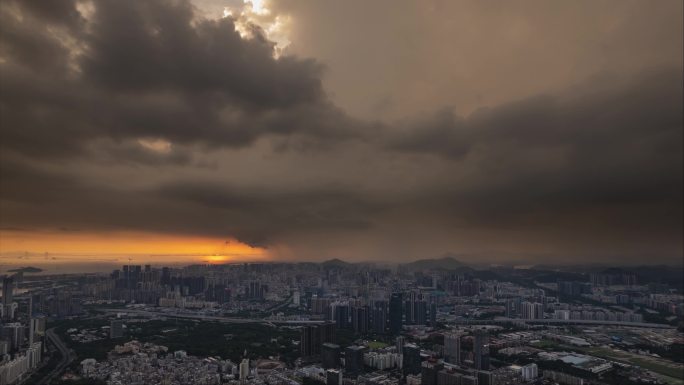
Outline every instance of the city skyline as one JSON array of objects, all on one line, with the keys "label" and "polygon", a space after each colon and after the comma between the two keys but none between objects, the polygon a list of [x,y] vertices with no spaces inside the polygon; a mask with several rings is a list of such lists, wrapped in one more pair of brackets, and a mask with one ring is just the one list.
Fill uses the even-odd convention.
[{"label": "city skyline", "polygon": [[682,270],[664,266],[569,268],[558,270],[540,265],[520,270],[506,265],[475,269],[449,258],[391,266],[346,263],[338,260],[315,263],[270,263],[196,264],[188,266],[144,265],[130,261],[107,272],[37,275],[34,269],[21,269],[2,276],[0,311],[0,384],[142,385],[172,383],[206,385],[347,385],[364,384],[403,385],[561,385],[680,384],[684,367],[684,314]]},{"label": "city skyline", "polygon": [[681,265],[683,256],[682,1],[611,1],[533,2],[494,5],[476,1],[360,2],[198,0],[194,1],[4,1],[0,7],[0,267],[95,263],[211,263],[345,260],[399,263],[449,255],[467,264],[660,264]]}]

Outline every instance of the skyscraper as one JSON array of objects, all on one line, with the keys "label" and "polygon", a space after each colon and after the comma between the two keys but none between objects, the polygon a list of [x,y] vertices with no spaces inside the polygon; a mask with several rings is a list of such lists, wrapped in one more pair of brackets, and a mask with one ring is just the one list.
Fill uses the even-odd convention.
[{"label": "skyscraper", "polygon": [[328,369],[326,372],[326,385],[342,385],[342,373],[340,370],[332,369]]},{"label": "skyscraper", "polygon": [[427,310],[427,301],[421,300],[414,302],[414,323],[418,325],[428,325]]},{"label": "skyscraper", "polygon": [[434,328],[435,327],[437,326],[437,307],[436,303],[432,302],[431,301],[429,308],[429,322],[430,326]]},{"label": "skyscraper", "polygon": [[321,355],[321,345],[324,343],[334,343],[335,341],[336,328],[334,322],[327,322],[317,325],[306,325],[302,327],[300,337],[300,353],[302,357],[309,357]]},{"label": "skyscraper", "polygon": [[405,342],[405,338],[402,336],[398,336],[397,338],[396,336],[395,342],[398,355],[399,354],[403,354],[403,347]]},{"label": "skyscraper", "polygon": [[300,343],[300,353],[302,357],[310,357],[319,354],[320,350],[320,333],[316,325],[306,325],[301,328]]},{"label": "skyscraper", "polygon": [[404,308],[405,312],[405,323],[410,325],[416,323],[415,318],[416,318],[415,311],[415,303],[417,299],[417,293],[412,291],[412,292],[408,293],[408,298],[406,299]]},{"label": "skyscraper", "polygon": [[326,322],[317,326],[320,334],[320,343],[335,343],[337,339],[336,334],[337,330],[335,322]]},{"label": "skyscraper", "polygon": [[325,343],[321,345],[322,364],[325,369],[334,369],[339,368],[340,356],[340,346],[335,344],[329,343]]},{"label": "skyscraper", "polygon": [[391,335],[397,335],[401,332],[402,328],[402,320],[403,316],[402,307],[403,301],[402,297],[402,293],[395,292],[391,294],[389,305],[389,331]]},{"label": "skyscraper", "polygon": [[477,380],[478,385],[493,385],[494,383],[493,373],[491,371],[485,370],[479,370],[481,371],[477,371]]},{"label": "skyscraper", "polygon": [[377,334],[384,334],[386,330],[387,324],[387,301],[375,301],[373,308],[373,318],[372,322],[373,326],[373,332]]},{"label": "skyscraper", "polygon": [[365,347],[354,345],[345,348],[345,368],[348,373],[353,375],[357,375],[363,371],[364,363],[363,356],[366,350]]},{"label": "skyscraper", "polygon": [[337,304],[333,307],[334,319],[336,324],[339,329],[348,329],[350,325],[349,324],[349,307],[347,303],[342,304]]},{"label": "skyscraper", "polygon": [[369,314],[368,307],[364,306],[356,306],[351,308],[352,323],[352,327],[355,332],[364,335],[368,333],[369,319]]},{"label": "skyscraper", "polygon": [[439,371],[443,369],[444,365],[432,359],[422,362],[421,367],[421,385],[437,385],[437,375]]},{"label": "skyscraper", "polygon": [[417,374],[421,372],[421,362],[420,349],[417,345],[413,344],[405,344],[403,348],[403,364],[402,366],[405,374]]},{"label": "skyscraper", "polygon": [[487,331],[482,329],[479,329],[475,331],[473,344],[474,362],[475,369],[480,370],[489,370],[489,337]]},{"label": "skyscraper", "polygon": [[460,358],[461,343],[459,334],[451,333],[445,335],[444,342],[444,353],[445,361],[452,364],[459,364],[461,359]]},{"label": "skyscraper", "polygon": [[3,305],[7,307],[7,306],[13,302],[13,294],[14,278],[11,276],[4,276],[3,279],[2,296],[3,294]]}]

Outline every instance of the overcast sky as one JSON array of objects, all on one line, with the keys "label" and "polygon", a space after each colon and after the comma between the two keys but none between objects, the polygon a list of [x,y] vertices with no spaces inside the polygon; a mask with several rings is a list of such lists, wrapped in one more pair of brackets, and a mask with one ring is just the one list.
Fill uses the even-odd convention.
[{"label": "overcast sky", "polygon": [[331,259],[399,261],[453,254],[467,262],[679,262],[682,257],[682,112],[682,1],[538,1],[257,1],[245,4],[237,0],[145,1],[4,0],[0,4],[0,251],[7,259],[22,253],[87,253],[90,257],[128,252],[165,253],[193,254],[192,243],[204,252],[230,241],[233,253],[279,260]]}]

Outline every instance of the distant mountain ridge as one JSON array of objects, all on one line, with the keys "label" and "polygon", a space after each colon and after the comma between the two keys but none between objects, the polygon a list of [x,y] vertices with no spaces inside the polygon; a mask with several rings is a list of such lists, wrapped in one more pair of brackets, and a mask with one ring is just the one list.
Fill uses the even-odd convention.
[{"label": "distant mountain ridge", "polygon": [[440,258],[426,259],[419,260],[402,265],[408,268],[416,270],[423,269],[442,269],[451,270],[469,268],[469,266],[459,261],[452,256],[445,256]]},{"label": "distant mountain ridge", "polygon": [[342,260],[337,258],[327,260],[321,263],[323,266],[330,267],[344,267],[352,265],[351,263]]},{"label": "distant mountain ridge", "polygon": [[39,273],[43,271],[42,269],[30,266],[26,267],[22,267],[9,270],[6,271],[10,272],[17,273],[19,272],[26,273]]}]

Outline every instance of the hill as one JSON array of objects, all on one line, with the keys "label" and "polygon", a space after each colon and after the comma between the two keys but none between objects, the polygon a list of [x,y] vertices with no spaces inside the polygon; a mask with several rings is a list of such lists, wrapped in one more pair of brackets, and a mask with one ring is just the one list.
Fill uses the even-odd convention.
[{"label": "hill", "polygon": [[404,266],[412,270],[434,269],[438,269],[453,270],[460,269],[469,268],[467,265],[457,260],[451,256],[445,256],[441,258],[429,259],[424,259],[405,264]]},{"label": "hill", "polygon": [[347,267],[351,266],[351,263],[346,262],[342,260],[336,258],[334,259],[328,260],[321,263],[324,267],[332,268],[333,267]]},{"label": "hill", "polygon": [[8,272],[17,273],[21,272],[24,273],[39,273],[43,271],[42,269],[34,267],[29,267],[31,266],[27,267],[22,267],[9,270],[8,271]]}]

